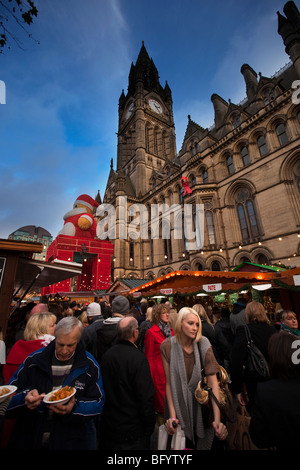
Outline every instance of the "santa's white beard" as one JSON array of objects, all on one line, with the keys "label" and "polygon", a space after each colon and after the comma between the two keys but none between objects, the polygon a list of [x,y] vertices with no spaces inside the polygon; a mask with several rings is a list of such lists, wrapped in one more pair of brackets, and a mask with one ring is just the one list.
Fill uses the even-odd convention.
[{"label": "santa's white beard", "polygon": [[75,208],[67,212],[63,217],[64,221],[65,220],[72,216],[81,214],[88,213],[87,209],[83,207],[79,207],[81,208]]}]

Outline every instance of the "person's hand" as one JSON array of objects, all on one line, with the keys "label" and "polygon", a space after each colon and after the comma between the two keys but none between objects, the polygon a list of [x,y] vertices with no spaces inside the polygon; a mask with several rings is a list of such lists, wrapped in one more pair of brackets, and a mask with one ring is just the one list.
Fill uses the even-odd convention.
[{"label": "person's hand", "polygon": [[[168,434],[173,435],[175,433],[177,425],[179,424],[179,420],[175,418],[169,418],[165,423],[165,427]],[[172,425],[175,424],[175,426]]]},{"label": "person's hand", "polygon": [[76,397],[72,396],[69,401],[65,404],[48,405],[48,408],[54,412],[54,413],[63,415],[70,414],[72,411],[75,404],[75,398]]},{"label": "person's hand", "polygon": [[228,434],[228,432],[226,426],[221,422],[213,422],[212,425],[214,429],[215,432],[215,436],[220,440],[224,440],[227,438]]},{"label": "person's hand", "polygon": [[28,408],[28,409],[32,410],[38,407],[40,404],[42,400],[42,399],[45,395],[45,393],[39,394],[38,390],[34,389],[30,391],[29,391],[26,396],[25,399],[25,404]]}]

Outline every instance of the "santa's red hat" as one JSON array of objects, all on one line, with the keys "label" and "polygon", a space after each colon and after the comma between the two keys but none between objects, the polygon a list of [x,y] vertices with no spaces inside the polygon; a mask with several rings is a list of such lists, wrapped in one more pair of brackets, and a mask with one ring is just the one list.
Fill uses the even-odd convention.
[{"label": "santa's red hat", "polygon": [[85,206],[93,210],[93,208],[98,207],[99,205],[93,198],[85,194],[81,195],[80,195],[76,200],[74,204],[80,204]]}]

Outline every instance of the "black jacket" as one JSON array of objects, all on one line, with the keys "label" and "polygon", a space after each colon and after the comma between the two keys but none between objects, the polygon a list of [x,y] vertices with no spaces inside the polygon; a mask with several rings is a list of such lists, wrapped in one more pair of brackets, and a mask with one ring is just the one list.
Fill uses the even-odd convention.
[{"label": "black jacket", "polygon": [[100,442],[103,434],[106,439],[112,439],[116,442],[133,441],[144,436],[150,436],[153,432],[155,423],[154,396],[154,388],[148,362],[144,354],[133,344],[127,341],[121,341],[114,345],[103,355],[101,367],[104,389],[106,397],[106,401],[103,410],[100,426]]},{"label": "black jacket", "polygon": [[224,366],[224,360],[229,358],[230,348],[221,330],[216,328],[208,323],[206,320],[201,320],[202,324],[202,335],[206,337],[210,341],[215,357],[217,361],[220,365]]},{"label": "black jacket", "polygon": [[[252,402],[256,387],[256,383],[249,383],[244,373],[244,367],[247,362],[247,342],[245,330],[243,326],[239,326],[236,331],[233,346],[231,352],[231,390],[234,394],[241,393],[245,382],[249,397]],[[248,325],[253,342],[265,357],[268,361],[268,341],[272,334],[276,333],[276,330],[267,323],[250,323]]]},{"label": "black jacket", "polygon": [[252,408],[251,415],[252,415],[249,430],[250,435],[255,445],[259,448],[265,448],[276,447],[277,450],[288,450],[292,451],[292,456],[299,446],[300,424],[300,378],[296,378],[289,380],[272,379],[266,382],[258,384],[254,404]]},{"label": "black jacket", "polygon": [[96,348],[95,357],[99,364],[101,365],[103,355],[111,346],[117,342],[117,331],[118,323],[122,318],[118,316],[113,316],[104,320],[97,330],[96,333],[97,340],[96,341]]}]

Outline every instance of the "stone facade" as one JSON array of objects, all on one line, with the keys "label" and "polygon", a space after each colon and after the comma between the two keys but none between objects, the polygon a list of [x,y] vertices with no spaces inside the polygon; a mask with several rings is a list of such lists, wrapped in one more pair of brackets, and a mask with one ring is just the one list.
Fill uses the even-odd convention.
[{"label": "stone facade", "polygon": [[[288,266],[300,266],[300,101],[295,86],[300,77],[299,54],[299,13],[293,2],[288,2],[284,10],[285,16],[278,13],[278,30],[282,37],[291,62],[271,78],[256,73],[247,63],[240,68],[245,81],[246,97],[240,104],[234,104],[213,93],[211,99],[215,114],[214,125],[209,129],[204,129],[189,117],[181,150],[177,152],[172,108],[173,104],[171,91],[167,83],[162,88],[154,63],[143,44],[136,63],[131,65],[127,95],[123,90],[119,100],[119,117],[117,163],[115,171],[112,163],[103,202],[116,206],[117,229],[123,224],[118,205],[120,195],[127,198],[127,239],[117,237],[114,241],[114,277],[155,278],[175,270],[230,270],[244,261],[262,264],[282,264]],[[203,240],[194,247],[183,238],[175,238],[176,212],[170,211],[170,219],[159,217],[160,236],[155,239],[149,215],[147,230],[149,239],[135,236],[130,231],[134,218],[128,211],[135,204],[144,204],[150,214],[152,204],[161,204],[165,215],[175,203],[177,208],[189,204],[193,208],[198,204],[204,209]],[[182,177],[186,178],[192,192],[183,196]],[[193,209],[189,224],[195,229],[196,213]],[[164,230],[170,230],[170,238],[163,238]]]}]

